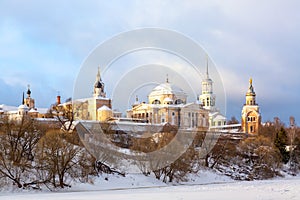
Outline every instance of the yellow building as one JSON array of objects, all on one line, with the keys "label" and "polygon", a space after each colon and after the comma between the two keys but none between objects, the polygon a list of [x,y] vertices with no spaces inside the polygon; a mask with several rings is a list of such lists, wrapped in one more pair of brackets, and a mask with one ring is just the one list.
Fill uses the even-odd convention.
[{"label": "yellow building", "polygon": [[242,112],[242,120],[241,118],[242,124],[241,123],[242,129],[242,131],[246,133],[254,134],[258,134],[259,132],[260,127],[261,123],[261,115],[260,113],[258,104],[256,102],[256,96],[253,85],[252,84],[252,79],[250,79],[249,83],[249,87],[247,92],[246,95],[246,102],[243,107]]},{"label": "yellow building", "polygon": [[131,109],[127,111],[127,118],[131,118],[142,119],[152,124],[162,124],[169,123],[176,126],[183,128],[202,128],[207,129],[209,125],[208,118],[208,111],[204,109],[201,104],[195,103],[187,103],[187,96],[183,90],[170,83],[167,78],[167,81],[155,87],[150,93],[148,97],[148,103],[139,103],[137,98]]}]

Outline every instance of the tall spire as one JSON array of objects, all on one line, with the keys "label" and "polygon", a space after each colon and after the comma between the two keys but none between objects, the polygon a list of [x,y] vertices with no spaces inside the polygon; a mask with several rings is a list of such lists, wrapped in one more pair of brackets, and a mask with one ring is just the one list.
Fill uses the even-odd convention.
[{"label": "tall spire", "polygon": [[24,97],[24,93],[23,91],[22,101],[22,105],[26,104],[25,103]]},{"label": "tall spire", "polygon": [[168,74],[166,76],[166,83],[169,83]]},{"label": "tall spire", "polygon": [[249,81],[249,87],[247,93],[247,95],[255,95],[254,88],[252,84],[253,82],[252,78],[250,78]]},{"label": "tall spire", "polygon": [[208,79],[209,78],[208,65],[208,55],[206,53],[206,78]]},{"label": "tall spire", "polygon": [[216,110],[215,105],[216,97],[214,93],[213,92],[213,82],[211,78],[210,80],[208,68],[209,68],[209,59],[207,53],[206,55],[206,74],[203,79],[202,82],[202,93],[199,97],[199,99],[202,104],[204,108],[209,110],[212,111]]},{"label": "tall spire", "polygon": [[256,96],[253,85],[252,84],[252,78],[250,78],[249,81],[249,87],[246,94],[246,105],[256,105],[256,98],[255,98]]},{"label": "tall spire", "polygon": [[100,81],[101,80],[100,71],[100,66],[98,66],[98,70],[96,78],[96,81]]}]

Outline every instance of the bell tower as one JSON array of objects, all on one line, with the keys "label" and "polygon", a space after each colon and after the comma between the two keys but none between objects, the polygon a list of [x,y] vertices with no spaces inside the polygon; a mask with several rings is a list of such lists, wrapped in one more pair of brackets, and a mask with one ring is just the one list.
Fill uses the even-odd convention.
[{"label": "bell tower", "polygon": [[252,84],[252,78],[250,78],[249,82],[249,86],[248,90],[246,94],[246,102],[243,107],[242,112],[242,131],[246,133],[253,134],[258,134],[261,123],[261,115],[260,113],[258,104],[256,102],[256,94],[254,90],[254,88]]},{"label": "bell tower", "polygon": [[94,91],[93,96],[97,98],[101,97],[104,98],[106,97],[106,93],[104,91],[104,84],[101,78],[100,73],[100,67],[98,67],[98,71],[96,76],[96,80],[94,86]]},{"label": "bell tower", "polygon": [[213,92],[213,82],[211,78],[209,77],[208,66],[208,58],[206,58],[206,73],[205,77],[202,82],[202,93],[199,97],[199,99],[205,109],[212,111],[214,111],[216,110],[215,105],[216,97],[214,93]]},{"label": "bell tower", "polygon": [[25,100],[25,102],[24,102],[29,109],[33,109],[31,108],[35,109],[35,101],[31,96],[30,84],[29,86],[28,84],[27,94],[27,98]]}]

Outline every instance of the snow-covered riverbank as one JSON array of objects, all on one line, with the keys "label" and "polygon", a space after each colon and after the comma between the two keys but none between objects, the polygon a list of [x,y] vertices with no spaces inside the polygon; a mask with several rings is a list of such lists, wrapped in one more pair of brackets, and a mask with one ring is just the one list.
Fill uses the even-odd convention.
[{"label": "snow-covered riverbank", "polygon": [[95,181],[94,185],[86,184],[80,184],[68,190],[57,192],[51,192],[47,191],[43,192],[2,192],[0,195],[0,200],[6,200],[10,199],[19,200],[32,200],[36,199],[43,200],[65,200],[69,199],[80,200],[90,199],[88,200],[108,199],[112,200],[123,199],[129,199],[133,200],[138,199],[150,199],[148,200],[158,199],[223,199],[221,200],[242,198],[243,200],[252,199],[300,199],[300,177],[291,177],[272,180],[243,182],[237,181],[231,181],[225,177],[218,176],[211,173],[202,173],[199,177],[195,177],[194,181],[181,185],[171,185],[165,184],[151,177],[146,177],[142,175],[128,175],[127,177],[109,176],[107,181],[103,180],[103,177]]}]

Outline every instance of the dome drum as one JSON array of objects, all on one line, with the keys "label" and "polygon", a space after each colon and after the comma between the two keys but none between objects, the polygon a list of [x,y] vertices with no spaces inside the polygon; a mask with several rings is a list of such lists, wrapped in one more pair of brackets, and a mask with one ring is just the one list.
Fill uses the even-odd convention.
[{"label": "dome drum", "polygon": [[168,82],[156,86],[149,95],[148,103],[149,102],[152,104],[176,104],[180,104],[186,102],[187,96],[185,92],[181,89],[173,85]]}]

